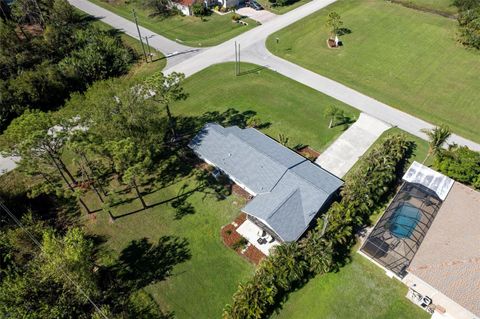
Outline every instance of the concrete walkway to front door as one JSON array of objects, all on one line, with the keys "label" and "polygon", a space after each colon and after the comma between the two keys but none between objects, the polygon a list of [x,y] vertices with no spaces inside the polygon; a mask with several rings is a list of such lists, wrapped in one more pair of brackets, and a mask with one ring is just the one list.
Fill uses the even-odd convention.
[{"label": "concrete walkway to front door", "polygon": [[318,157],[315,163],[337,176],[341,178],[352,168],[360,156],[362,156],[384,131],[388,130],[391,126],[386,123],[364,113],[361,113],[357,121],[349,128],[331,145]]}]

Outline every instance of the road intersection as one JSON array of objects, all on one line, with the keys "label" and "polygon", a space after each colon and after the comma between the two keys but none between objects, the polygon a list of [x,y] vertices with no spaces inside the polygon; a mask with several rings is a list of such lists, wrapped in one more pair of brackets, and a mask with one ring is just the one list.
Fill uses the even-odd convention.
[{"label": "road intersection", "polygon": [[[356,108],[361,111],[423,139],[427,139],[426,135],[420,130],[433,128],[432,124],[390,106],[365,95],[342,84],[315,73],[271,54],[266,48],[265,43],[267,37],[277,31],[286,27],[337,1],[335,0],[314,0],[283,15],[279,15],[259,26],[223,43],[213,47],[203,48],[192,48],[168,39],[145,28],[141,28],[142,35],[150,36],[150,45],[165,54],[169,59],[164,73],[181,72],[188,77],[214,64],[234,61],[234,42],[240,43],[241,47],[242,61],[256,64],[270,69]],[[68,0],[72,5],[94,16],[100,17],[104,22],[117,29],[122,30],[131,36],[138,39],[138,34],[134,23],[111,12],[95,5],[86,0]],[[480,144],[474,142],[453,133],[448,142],[467,146],[473,150],[480,151]]]}]

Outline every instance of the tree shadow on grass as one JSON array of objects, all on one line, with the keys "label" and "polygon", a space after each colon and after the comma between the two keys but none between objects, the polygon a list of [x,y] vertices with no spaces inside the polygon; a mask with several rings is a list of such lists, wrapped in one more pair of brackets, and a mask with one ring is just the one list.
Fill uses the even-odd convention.
[{"label": "tree shadow on grass", "polygon": [[236,76],[242,76],[250,74],[257,73],[264,69],[268,69],[267,68],[266,66],[258,66],[244,71],[238,72],[240,73]]},{"label": "tree shadow on grass", "polygon": [[192,204],[186,201],[188,197],[186,196],[182,196],[187,188],[188,188],[188,184],[184,184],[181,188],[179,192],[178,198],[177,198],[170,203],[171,207],[175,209],[175,219],[177,220],[181,219],[185,216],[195,214],[195,209]]},{"label": "tree shadow on grass", "polygon": [[146,237],[139,240],[133,240],[121,253],[116,266],[116,272],[121,282],[125,283],[132,289],[140,289],[163,280],[170,276],[174,266],[190,259],[191,255],[186,239],[174,236],[162,236],[156,244],[151,243]]},{"label": "tree shadow on grass", "polygon": [[135,300],[136,295],[149,285],[157,283],[164,280],[170,276],[175,266],[190,259],[191,255],[187,239],[175,236],[161,236],[157,243],[153,243],[146,238],[131,241],[129,245],[123,249],[117,261],[112,266],[101,269],[102,286],[103,296],[107,304],[113,305],[112,309],[114,313],[122,314],[127,318],[163,318],[161,319],[173,318],[173,314],[169,312],[164,314],[158,307],[154,300]]},{"label": "tree shadow on grass", "polygon": [[[247,127],[252,122],[257,129],[266,128],[270,126],[270,122],[261,122],[257,117],[254,121],[249,121],[256,116],[256,112],[249,110],[241,112],[233,108],[229,108],[223,112],[206,112],[199,116],[182,116],[176,118],[177,133],[178,137],[175,142],[170,144],[162,150],[155,160],[161,164],[155,171],[151,172],[151,178],[143,186],[147,185],[147,188],[143,188],[142,194],[147,195],[173,185],[186,178],[195,177],[195,184],[190,191],[186,191],[187,184],[183,186],[178,195],[172,198],[147,205],[150,208],[163,204],[168,203],[176,210],[175,219],[180,219],[187,215],[195,214],[195,208],[186,201],[189,196],[196,192],[202,192],[205,196],[210,195],[214,196],[219,200],[223,200],[231,193],[231,189],[225,184],[214,179],[209,172],[197,167],[202,163],[195,154],[188,148],[188,144],[194,136],[198,134],[202,127],[207,123],[217,123],[225,127],[234,125],[243,128]],[[117,219],[144,211],[143,208],[117,216],[112,216],[113,219]],[[132,197],[114,204],[116,206],[131,202],[138,199]]]},{"label": "tree shadow on grass", "polygon": [[352,32],[352,30],[348,28],[342,27],[344,28],[339,28],[337,31],[337,35],[339,36],[348,35],[346,34],[351,34]]}]

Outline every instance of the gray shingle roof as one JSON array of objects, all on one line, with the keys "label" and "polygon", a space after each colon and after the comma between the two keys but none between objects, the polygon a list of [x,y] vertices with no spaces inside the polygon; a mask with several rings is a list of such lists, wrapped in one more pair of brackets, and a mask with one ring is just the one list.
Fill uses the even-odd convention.
[{"label": "gray shingle roof", "polygon": [[211,123],[205,126],[190,143],[189,147],[202,158],[210,162],[256,194],[255,198],[247,204],[243,210],[247,213],[260,219],[268,225],[285,241],[295,241],[303,234],[312,220],[330,197],[343,183],[340,179],[291,150],[253,128],[242,129],[235,126],[225,128],[217,124]]}]

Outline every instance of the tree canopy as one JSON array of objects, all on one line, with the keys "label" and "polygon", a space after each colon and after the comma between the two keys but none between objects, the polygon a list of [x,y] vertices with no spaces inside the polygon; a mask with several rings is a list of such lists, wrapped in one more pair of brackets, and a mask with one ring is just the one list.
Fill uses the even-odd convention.
[{"label": "tree canopy", "polygon": [[0,22],[0,132],[4,130],[10,121],[27,109],[51,110],[59,107],[72,92],[85,90],[88,84],[94,81],[124,74],[128,69],[134,57],[130,49],[126,48],[118,35],[108,31],[103,31],[92,25],[89,18],[81,15],[65,0],[32,1],[26,0],[14,1],[11,14]]},{"label": "tree canopy", "polygon": [[326,26],[329,28],[332,35],[336,35],[338,32],[338,31],[343,24],[343,22],[341,19],[341,17],[337,12],[333,11],[328,14],[326,22]]}]

